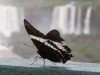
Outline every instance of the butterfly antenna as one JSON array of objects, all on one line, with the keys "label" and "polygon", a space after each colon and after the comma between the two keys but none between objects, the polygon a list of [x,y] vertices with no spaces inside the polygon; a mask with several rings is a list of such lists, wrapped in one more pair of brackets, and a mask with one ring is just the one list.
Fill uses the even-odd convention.
[{"label": "butterfly antenna", "polygon": [[27,44],[24,43],[22,44],[28,47],[33,48],[33,47]]}]

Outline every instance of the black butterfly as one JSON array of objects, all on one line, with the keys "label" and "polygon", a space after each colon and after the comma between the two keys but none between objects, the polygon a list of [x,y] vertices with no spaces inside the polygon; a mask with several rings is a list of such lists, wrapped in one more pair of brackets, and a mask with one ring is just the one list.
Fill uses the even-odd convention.
[{"label": "black butterfly", "polygon": [[32,42],[34,43],[38,50],[37,49],[37,53],[44,59],[47,59],[53,62],[55,62],[66,63],[69,59],[70,61],[71,57],[73,57],[71,53],[71,49],[66,45],[63,44],[64,39],[61,38],[60,34],[56,29],[52,30],[45,35],[32,26],[28,21],[24,19],[24,23],[26,30],[31,38]]}]

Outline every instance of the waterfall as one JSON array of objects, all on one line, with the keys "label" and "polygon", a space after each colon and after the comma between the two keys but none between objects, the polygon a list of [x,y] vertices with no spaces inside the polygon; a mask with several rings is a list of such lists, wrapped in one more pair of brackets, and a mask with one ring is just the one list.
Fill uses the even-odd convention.
[{"label": "waterfall", "polygon": [[63,31],[61,32],[64,34],[68,33],[67,32],[67,25],[65,26],[67,18],[65,15],[67,14],[66,10],[64,10],[66,9],[61,6],[57,6],[59,7],[55,7],[53,12],[53,16],[51,24],[51,29],[57,29],[57,28]]},{"label": "waterfall", "polygon": [[82,31],[81,26],[82,26],[81,21],[81,7],[78,7],[77,18],[77,27],[75,28],[77,28],[75,33],[76,35],[80,35],[81,33],[81,29]]},{"label": "waterfall", "polygon": [[84,24],[82,24],[82,20],[83,16],[82,15],[82,11],[81,13],[82,9],[81,6],[76,6],[75,3],[71,3],[69,4],[60,6],[56,6],[54,9],[53,14],[51,25],[51,29],[59,29],[62,33],[63,34],[70,34],[79,35],[83,33],[86,34],[90,34],[90,23],[91,13],[92,7],[91,6],[87,8],[87,10],[85,14],[86,14],[84,22]]},{"label": "waterfall", "polygon": [[83,33],[86,34],[90,34],[90,21],[92,8],[93,7],[89,6],[86,13],[86,17],[84,21],[85,26],[84,27]]},{"label": "waterfall", "polygon": [[[59,15],[58,20],[59,18],[58,23],[58,28],[61,29],[63,34],[66,34],[68,32],[67,25],[66,21],[67,23],[67,17],[65,15],[68,13],[66,11],[68,9],[61,7],[63,6],[58,7],[60,8],[59,11]],[[65,9],[66,9],[66,10],[65,10]]]},{"label": "waterfall", "polygon": [[0,5],[0,34],[1,32],[4,36],[9,37],[11,36],[11,33],[16,31],[17,33],[19,31],[19,27],[18,14],[17,8],[12,6],[6,6]]},{"label": "waterfall", "polygon": [[76,8],[74,5],[70,5],[69,10],[70,8],[70,15],[69,26],[68,30],[69,28],[69,34],[74,34],[75,32],[75,20]]},{"label": "waterfall", "polygon": [[13,50],[13,46],[10,44],[8,43],[12,41],[10,40],[8,40],[11,36],[13,32],[19,32],[20,30],[19,26],[20,28],[19,24],[20,26],[19,22],[18,9],[16,7],[12,6],[10,6],[0,5],[0,51],[5,51],[3,50],[8,51]]}]

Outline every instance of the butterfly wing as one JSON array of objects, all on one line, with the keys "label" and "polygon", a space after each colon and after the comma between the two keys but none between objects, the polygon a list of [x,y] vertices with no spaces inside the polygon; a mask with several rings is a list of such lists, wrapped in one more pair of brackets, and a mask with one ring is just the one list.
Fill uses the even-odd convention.
[{"label": "butterfly wing", "polygon": [[65,41],[60,35],[60,34],[57,30],[53,29],[55,30],[52,30],[46,34],[46,38],[50,39],[51,41],[52,39],[52,45],[55,45],[57,50],[58,50],[59,53],[61,57],[62,62],[65,63],[66,61],[71,59],[72,56],[73,58],[72,54],[69,53],[71,53],[71,49],[66,45],[63,44],[63,41]]},{"label": "butterfly wing", "polygon": [[59,32],[55,29],[53,30],[52,30],[46,34],[46,38],[47,38],[54,41],[62,43],[60,42],[64,41],[63,37],[62,39]]},{"label": "butterfly wing", "polygon": [[39,37],[45,37],[45,35],[32,26],[26,19],[24,19],[24,23],[26,30],[28,33],[28,34],[33,35]]},{"label": "butterfly wing", "polygon": [[[29,35],[29,36],[33,36],[33,38],[31,38],[32,42],[34,43],[38,50],[41,50],[42,42],[41,44],[38,40],[39,40],[40,37],[45,37],[45,35],[32,26],[25,18],[24,21],[24,25],[26,30]],[[35,39],[39,39],[37,40],[35,40]]]},{"label": "butterfly wing", "polygon": [[60,34],[57,30],[53,29],[55,30],[52,30],[46,34],[46,38],[52,40],[55,45],[57,45],[57,47],[64,50],[65,51],[69,52],[70,54],[71,50],[67,45],[63,45],[63,41],[65,41],[60,35]]}]

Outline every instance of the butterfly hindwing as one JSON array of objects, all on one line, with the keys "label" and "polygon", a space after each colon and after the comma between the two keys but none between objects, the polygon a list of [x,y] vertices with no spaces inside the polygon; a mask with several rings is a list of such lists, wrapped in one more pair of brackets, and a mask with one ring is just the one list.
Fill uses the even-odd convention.
[{"label": "butterfly hindwing", "polygon": [[65,40],[63,39],[62,39],[59,32],[55,29],[53,30],[52,30],[46,34],[46,38],[57,42],[61,42]]}]

